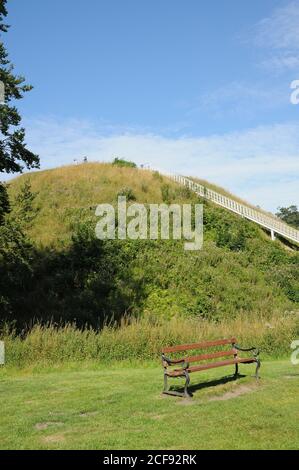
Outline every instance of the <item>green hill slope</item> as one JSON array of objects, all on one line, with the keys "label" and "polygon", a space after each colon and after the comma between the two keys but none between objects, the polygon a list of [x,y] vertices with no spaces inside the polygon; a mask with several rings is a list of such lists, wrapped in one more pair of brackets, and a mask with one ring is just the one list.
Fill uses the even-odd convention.
[{"label": "green hill slope", "polygon": [[[20,315],[22,320],[35,319],[75,320],[81,324],[86,322],[97,325],[105,319],[119,318],[125,314],[171,316],[196,316],[216,321],[241,315],[269,318],[275,313],[298,310],[299,287],[298,252],[288,252],[278,241],[272,243],[262,230],[253,224],[205,201],[200,201],[195,194],[156,173],[130,168],[120,168],[107,164],[89,163],[23,175],[11,182],[9,190],[12,200],[16,197],[25,180],[29,180],[33,192],[37,193],[34,204],[38,209],[37,217],[27,229],[27,233],[34,243],[30,274],[19,292],[18,299],[9,298],[6,316]],[[183,250],[182,241],[99,241],[94,238],[95,218],[95,206],[100,203],[116,203],[118,194],[124,192],[130,193],[132,200],[143,203],[177,203],[204,202],[204,247],[201,251],[187,252]]]}]

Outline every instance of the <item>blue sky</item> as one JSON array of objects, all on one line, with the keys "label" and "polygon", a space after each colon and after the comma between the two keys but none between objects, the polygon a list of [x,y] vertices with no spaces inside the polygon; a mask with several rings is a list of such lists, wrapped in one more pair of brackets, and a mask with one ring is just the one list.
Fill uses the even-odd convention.
[{"label": "blue sky", "polygon": [[17,104],[24,117],[29,145],[40,154],[42,168],[70,163],[87,155],[90,160],[111,160],[115,155],[142,163],[208,179],[269,210],[274,210],[280,205],[299,204],[299,107],[290,103],[290,83],[299,78],[299,1],[259,0],[244,3],[237,0],[187,0],[87,0],[83,3],[78,0],[8,0],[10,31],[5,36],[5,42],[18,73],[25,75],[35,89]]}]

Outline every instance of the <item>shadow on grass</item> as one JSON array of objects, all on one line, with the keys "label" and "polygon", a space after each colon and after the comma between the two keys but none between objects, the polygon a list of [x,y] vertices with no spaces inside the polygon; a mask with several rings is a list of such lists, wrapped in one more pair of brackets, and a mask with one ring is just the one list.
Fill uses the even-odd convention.
[{"label": "shadow on grass", "polygon": [[[226,376],[220,378],[197,383],[195,384],[191,384],[188,388],[189,392],[193,394],[195,392],[203,389],[207,389],[211,387],[215,387],[218,385],[223,385],[227,383],[234,382],[239,379],[243,378],[248,376],[244,374],[240,374],[236,375],[235,374]],[[171,387],[170,391],[174,391],[183,392],[184,388],[185,387]],[[191,375],[191,379],[192,381],[192,377]]]}]

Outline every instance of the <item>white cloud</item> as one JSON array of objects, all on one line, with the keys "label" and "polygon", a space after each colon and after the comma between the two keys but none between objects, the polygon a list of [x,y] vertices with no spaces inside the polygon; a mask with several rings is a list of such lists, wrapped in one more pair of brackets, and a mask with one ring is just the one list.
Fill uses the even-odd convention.
[{"label": "white cloud", "polygon": [[284,69],[287,70],[292,70],[296,69],[299,70],[299,56],[289,55],[285,54],[287,55],[280,54],[282,55],[279,55],[268,58],[261,62],[262,67],[277,71],[278,72]]},{"label": "white cloud", "polygon": [[263,126],[245,131],[205,137],[192,137],[170,138],[159,135],[137,131],[132,129],[91,124],[85,121],[71,120],[64,122],[48,118],[26,122],[28,147],[40,154],[43,169],[73,163],[74,159],[81,161],[86,154],[89,161],[110,161],[116,156],[132,160],[139,164],[148,163],[153,168],[159,168],[169,171],[200,177],[223,186],[242,197],[269,210],[274,210],[281,205],[299,204],[299,122],[269,126]]},{"label": "white cloud", "polygon": [[275,49],[299,50],[299,30],[298,26],[299,22],[299,1],[294,1],[283,7],[277,8],[273,11],[271,16],[260,21],[257,25],[257,37],[256,39],[259,44],[264,47],[266,46]]},{"label": "white cloud", "polygon": [[270,111],[289,103],[288,97],[285,90],[285,83],[280,87],[274,87],[271,82],[263,83],[252,83],[241,81],[234,81],[200,97],[196,105],[192,107],[188,114],[193,114],[199,112],[204,112],[216,118],[230,117],[250,118],[255,117],[258,112]]},{"label": "white cloud", "polygon": [[277,8],[273,11],[272,15],[262,20],[255,26],[254,31],[255,43],[259,46],[270,51],[269,57],[262,61],[262,65],[273,69],[277,71],[285,69],[289,69],[299,70],[299,59],[298,55],[299,51],[299,1],[296,0],[282,7]]}]

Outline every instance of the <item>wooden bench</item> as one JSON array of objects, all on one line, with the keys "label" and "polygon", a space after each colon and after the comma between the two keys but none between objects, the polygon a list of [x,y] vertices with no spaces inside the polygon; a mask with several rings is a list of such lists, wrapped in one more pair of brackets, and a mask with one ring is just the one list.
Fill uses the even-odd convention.
[{"label": "wooden bench", "polygon": [[[190,397],[193,395],[187,390],[190,383],[190,373],[197,372],[219,367],[232,365],[236,366],[234,376],[238,378],[239,363],[249,364],[256,363],[255,377],[258,379],[258,373],[260,366],[259,351],[256,347],[248,348],[242,348],[238,346],[236,338],[223,339],[206,342],[167,347],[162,350],[162,365],[164,369],[164,388],[163,393],[173,395],[186,397]],[[169,376],[171,378],[185,377],[185,384],[183,393],[169,390],[168,381]],[[196,355],[185,355],[181,358],[177,359],[171,359],[165,354],[192,351],[205,350],[210,348],[217,348],[217,352],[203,353]],[[252,357],[238,357],[238,351],[253,352]],[[218,361],[211,361],[211,359],[230,357],[229,359]],[[229,348],[222,348],[229,345]],[[195,364],[190,366],[190,363]]]}]

